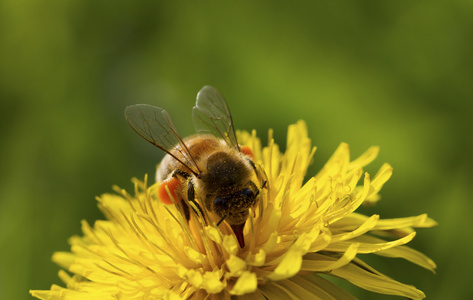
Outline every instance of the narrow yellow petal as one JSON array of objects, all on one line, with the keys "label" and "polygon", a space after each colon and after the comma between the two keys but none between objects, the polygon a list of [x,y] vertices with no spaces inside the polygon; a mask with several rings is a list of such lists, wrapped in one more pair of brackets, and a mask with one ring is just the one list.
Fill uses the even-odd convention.
[{"label": "narrow yellow petal", "polygon": [[77,258],[74,254],[67,252],[56,252],[53,254],[52,261],[64,268],[67,269],[75,262]]},{"label": "narrow yellow petal", "polygon": [[361,235],[373,229],[376,225],[379,220],[379,215],[373,215],[364,222],[361,226],[354,230],[350,232],[333,235],[332,238],[331,242],[334,243],[336,242],[348,240],[360,235]]},{"label": "narrow yellow petal", "polygon": [[435,262],[428,257],[424,254],[418,251],[406,246],[401,246],[381,251],[375,253],[378,255],[389,257],[403,258],[409,261],[418,265],[434,272],[436,266]]},{"label": "narrow yellow petal", "polygon": [[435,221],[429,218],[426,213],[421,215],[412,217],[401,218],[383,219],[378,222],[374,228],[378,230],[389,230],[408,227],[421,228],[431,227],[437,225]]},{"label": "narrow yellow petal", "polygon": [[287,288],[282,286],[276,282],[270,282],[258,288],[263,294],[266,300],[267,299],[288,300],[300,300]]},{"label": "narrow yellow petal", "polygon": [[58,291],[52,291],[46,290],[48,291],[42,290],[31,290],[30,293],[33,297],[44,300],[60,300],[64,299],[64,295],[62,292]]},{"label": "narrow yellow petal", "polygon": [[313,276],[296,276],[287,280],[282,281],[276,283],[290,292],[294,295],[295,299],[316,299],[325,300],[350,299],[354,300],[356,298],[341,289],[328,281],[319,276],[315,275]]},{"label": "narrow yellow petal", "polygon": [[327,162],[322,169],[318,172],[314,178],[317,180],[338,174],[343,173],[348,169],[349,163],[349,146],[345,143],[341,143],[334,153]]},{"label": "narrow yellow petal", "polygon": [[350,245],[342,256],[337,260],[333,258],[323,257],[323,255],[318,254],[314,253],[310,253],[305,256],[300,270],[306,271],[319,272],[323,272],[328,271],[339,268],[347,264],[355,258],[359,244],[354,243]]},{"label": "narrow yellow petal", "polygon": [[365,173],[363,188],[361,192],[355,195],[354,199],[349,198],[335,207],[331,213],[326,216],[330,219],[330,223],[335,222],[348,215],[357,209],[365,199],[369,192],[371,179],[368,173]]},{"label": "narrow yellow petal", "polygon": [[299,275],[294,277],[289,280],[305,290],[311,292],[314,298],[300,298],[303,299],[334,299],[355,300],[356,298],[341,288],[329,281],[320,276],[316,272],[308,275]]},{"label": "narrow yellow petal", "polygon": [[358,249],[358,253],[373,253],[379,251],[385,250],[391,248],[405,244],[411,241],[415,235],[415,231],[407,236],[394,241],[377,243],[362,243],[363,239],[362,237],[358,238],[354,238],[353,240],[346,242],[339,242],[331,244],[326,248],[326,250],[338,252],[343,252],[354,242],[359,242],[360,244]]},{"label": "narrow yellow petal", "polygon": [[367,150],[359,157],[351,162],[350,164],[350,168],[364,167],[370,163],[378,156],[379,152],[379,147],[377,146],[372,146]]},{"label": "narrow yellow petal", "polygon": [[58,272],[58,276],[61,280],[63,282],[67,285],[68,285],[70,281],[71,283],[72,278],[68,273],[63,270],[61,270]]},{"label": "narrow yellow petal", "polygon": [[425,294],[421,291],[412,286],[403,284],[388,277],[377,273],[369,272],[364,268],[360,267],[355,264],[351,263],[338,269],[334,269],[331,273],[337,276],[341,277],[358,286],[367,290],[383,294],[396,295],[410,298],[411,299],[421,299],[425,298]]},{"label": "narrow yellow petal", "polygon": [[244,295],[233,295],[231,299],[238,300],[268,300],[258,288],[256,291],[252,293],[248,293]]},{"label": "narrow yellow petal", "polygon": [[370,191],[365,200],[364,204],[372,204],[378,201],[380,197],[379,196],[378,194],[382,187],[390,178],[392,174],[393,170],[393,169],[389,164],[385,163],[374,177],[371,183],[371,187]]}]

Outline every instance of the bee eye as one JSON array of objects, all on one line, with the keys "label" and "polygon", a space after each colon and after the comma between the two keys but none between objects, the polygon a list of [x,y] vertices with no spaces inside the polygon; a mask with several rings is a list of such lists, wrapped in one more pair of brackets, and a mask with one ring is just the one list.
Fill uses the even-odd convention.
[{"label": "bee eye", "polygon": [[244,198],[242,197],[246,198],[250,198],[254,197],[254,193],[250,188],[246,188],[244,189],[239,192],[238,191],[239,197]]},{"label": "bee eye", "polygon": [[228,208],[230,197],[231,199],[231,195],[226,195],[222,196],[217,196],[214,201],[214,206],[215,208],[219,208],[221,210],[225,210]]}]

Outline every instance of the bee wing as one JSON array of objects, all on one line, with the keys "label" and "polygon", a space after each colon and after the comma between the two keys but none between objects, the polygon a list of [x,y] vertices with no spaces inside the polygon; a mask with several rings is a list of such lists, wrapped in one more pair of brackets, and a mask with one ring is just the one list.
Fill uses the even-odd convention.
[{"label": "bee wing", "polygon": [[[128,123],[132,128],[132,129],[149,142],[170,155],[186,167],[197,176],[200,172],[200,171],[194,159],[179,134],[168,112],[161,108],[144,104],[138,104],[126,107],[125,112],[125,116]],[[172,150],[179,152],[189,163],[184,162],[183,160],[172,153]]]},{"label": "bee wing", "polygon": [[194,125],[196,132],[206,134],[210,133],[225,140],[228,145],[239,150],[239,146],[237,142],[236,136],[230,111],[224,98],[218,90],[210,86],[204,86],[197,95],[196,105],[194,106],[192,114]]}]

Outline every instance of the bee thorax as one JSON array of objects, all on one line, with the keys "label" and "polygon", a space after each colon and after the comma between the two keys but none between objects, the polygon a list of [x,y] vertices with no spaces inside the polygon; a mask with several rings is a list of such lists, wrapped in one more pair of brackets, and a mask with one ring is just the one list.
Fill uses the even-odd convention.
[{"label": "bee thorax", "polygon": [[227,193],[238,188],[240,186],[246,183],[251,175],[251,169],[248,168],[245,161],[233,158],[232,155],[225,152],[218,152],[211,154],[208,158],[206,172],[201,178],[206,190],[213,194],[218,194]]}]

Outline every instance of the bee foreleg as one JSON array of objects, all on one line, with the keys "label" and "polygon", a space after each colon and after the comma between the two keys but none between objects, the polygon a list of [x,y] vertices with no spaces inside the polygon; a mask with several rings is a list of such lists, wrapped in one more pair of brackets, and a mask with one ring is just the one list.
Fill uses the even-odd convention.
[{"label": "bee foreleg", "polygon": [[[199,204],[196,202],[195,197],[195,192],[194,183],[193,185],[192,180],[189,179],[188,181],[187,192],[187,198],[189,202],[192,202],[199,211],[201,216],[203,216],[205,222],[205,216],[203,211]],[[198,214],[198,213],[194,208],[195,213]]]},{"label": "bee foreleg", "polygon": [[179,204],[180,208],[181,207],[185,217],[188,222],[190,219],[190,213],[189,208],[186,202],[184,201],[180,201]]},{"label": "bee foreleg", "polygon": [[191,180],[188,181],[187,192],[187,197],[188,201],[196,203],[195,202],[195,192],[194,185]]}]

